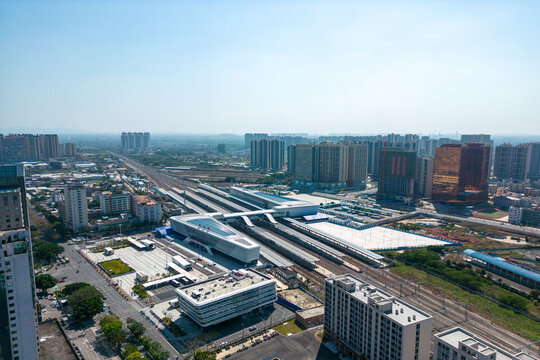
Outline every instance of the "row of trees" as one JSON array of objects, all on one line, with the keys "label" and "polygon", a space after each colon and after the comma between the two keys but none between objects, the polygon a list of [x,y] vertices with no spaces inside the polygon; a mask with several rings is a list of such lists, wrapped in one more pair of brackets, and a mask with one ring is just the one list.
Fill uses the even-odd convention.
[{"label": "row of trees", "polygon": [[[132,334],[143,346],[155,360],[167,360],[169,357],[169,352],[163,350],[162,346],[157,342],[144,335],[146,330],[145,326],[141,323],[129,317],[126,325]],[[112,345],[119,351],[120,351],[127,338],[127,334],[123,327],[123,323],[117,315],[111,315],[107,315],[100,320],[100,326],[105,336]],[[132,344],[128,344],[123,347],[122,355],[127,360],[142,360],[146,359],[140,352],[137,346]]]},{"label": "row of trees", "polygon": [[429,247],[405,252],[396,256],[401,261],[415,265],[440,275],[443,277],[453,281],[470,289],[478,291],[485,282],[485,278],[478,274],[467,265],[462,264],[456,267],[452,267],[440,260],[440,254],[443,250],[438,247]]}]

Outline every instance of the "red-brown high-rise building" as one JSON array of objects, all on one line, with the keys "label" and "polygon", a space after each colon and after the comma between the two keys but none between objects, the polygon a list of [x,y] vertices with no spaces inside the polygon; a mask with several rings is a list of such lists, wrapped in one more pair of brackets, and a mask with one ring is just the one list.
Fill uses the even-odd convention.
[{"label": "red-brown high-rise building", "polygon": [[488,181],[490,150],[489,146],[481,144],[447,144],[437,148],[435,154],[432,197],[434,201],[466,203],[471,203],[487,201],[488,197]]}]

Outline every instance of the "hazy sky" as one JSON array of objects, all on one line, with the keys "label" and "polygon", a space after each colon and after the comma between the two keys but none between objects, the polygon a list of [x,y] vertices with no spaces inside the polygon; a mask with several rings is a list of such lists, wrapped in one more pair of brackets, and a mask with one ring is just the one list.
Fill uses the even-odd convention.
[{"label": "hazy sky", "polygon": [[445,133],[466,132],[540,134],[540,1],[483,1],[398,1],[206,1],[0,1],[0,128],[52,128],[76,131],[117,132],[124,130],[183,133],[300,132],[317,133],[381,133],[388,132]]}]

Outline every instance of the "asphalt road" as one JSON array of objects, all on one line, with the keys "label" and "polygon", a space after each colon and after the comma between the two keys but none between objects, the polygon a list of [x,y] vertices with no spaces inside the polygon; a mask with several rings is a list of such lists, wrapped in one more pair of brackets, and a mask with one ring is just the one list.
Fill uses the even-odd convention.
[{"label": "asphalt road", "polygon": [[71,259],[70,263],[51,270],[49,273],[58,279],[64,276],[68,276],[64,284],[57,284],[60,286],[75,282],[85,282],[94,286],[103,293],[106,298],[104,302],[110,309],[114,313],[120,317],[124,322],[129,317],[146,325],[146,335],[161,344],[165,350],[169,351],[172,360],[177,357],[181,358],[181,356],[167,341],[160,332],[155,329],[139,312],[143,307],[136,301],[127,301],[75,251],[73,245],[65,244],[65,250],[64,255]]}]

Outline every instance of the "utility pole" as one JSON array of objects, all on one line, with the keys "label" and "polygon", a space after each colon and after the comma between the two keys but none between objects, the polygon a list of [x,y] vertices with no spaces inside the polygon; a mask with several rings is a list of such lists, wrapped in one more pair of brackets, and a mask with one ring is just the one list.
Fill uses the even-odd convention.
[{"label": "utility pole", "polygon": [[400,294],[399,296],[401,299],[402,295],[402,285],[404,284],[400,283]]},{"label": "utility pole", "polygon": [[443,309],[446,309],[445,303],[446,295],[446,290],[443,290]]}]

